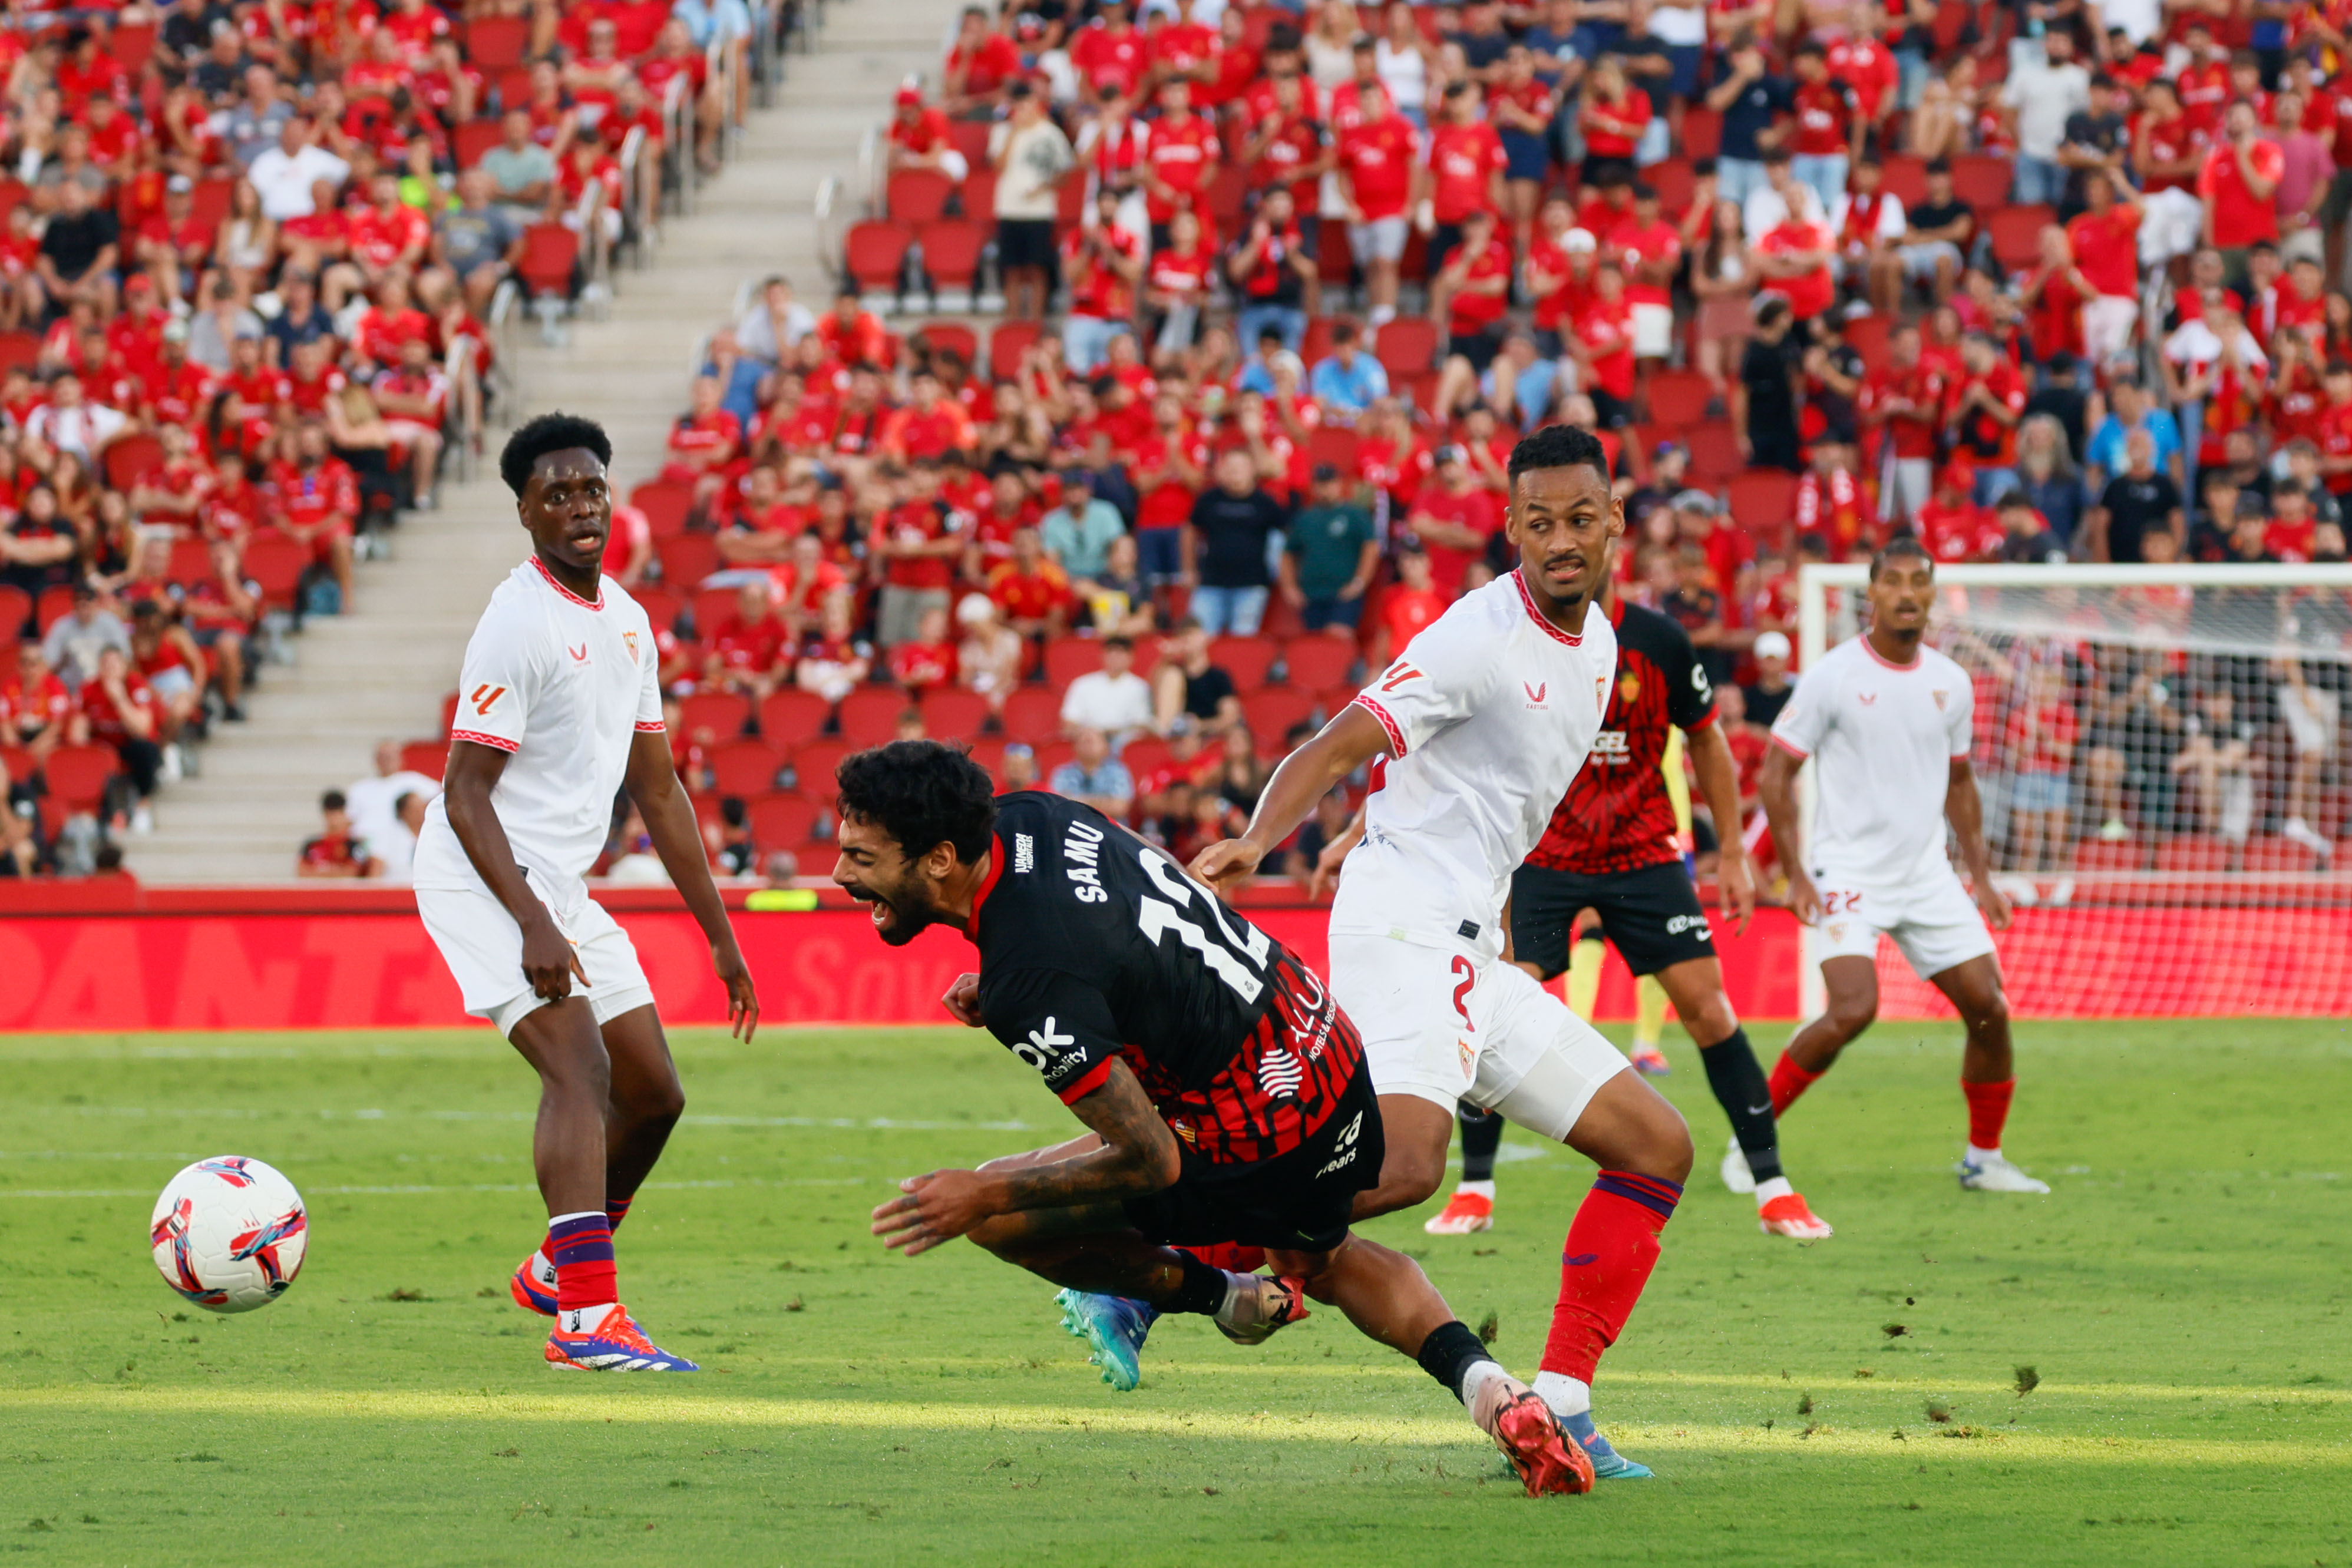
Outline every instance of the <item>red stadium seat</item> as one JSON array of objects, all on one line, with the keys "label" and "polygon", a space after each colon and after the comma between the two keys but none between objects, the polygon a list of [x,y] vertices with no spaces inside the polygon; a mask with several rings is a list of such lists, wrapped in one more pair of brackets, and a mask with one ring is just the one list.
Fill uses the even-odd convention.
[{"label": "red stadium seat", "polygon": [[754,842],[763,850],[797,849],[813,837],[820,809],[816,801],[799,792],[770,792],[749,800],[749,824]]},{"label": "red stadium seat", "polygon": [[410,741],[402,746],[401,764],[402,769],[425,774],[438,780],[445,776],[450,743],[447,739]]},{"label": "red stadium seat", "polygon": [[1843,334],[1847,343],[1860,355],[1870,369],[1880,371],[1888,364],[1888,345],[1895,318],[1884,313],[1873,313],[1852,318],[1843,324]]},{"label": "red stadium seat", "polygon": [[1208,653],[1213,664],[1227,671],[1239,692],[1246,693],[1263,685],[1278,649],[1273,639],[1261,635],[1244,637],[1227,635],[1212,640]]},{"label": "red stadium seat", "polygon": [[1684,436],[1690,452],[1692,477],[1706,484],[1721,484],[1745,471],[1747,465],[1729,421],[1714,421],[1690,428]]},{"label": "red stadium seat", "polygon": [[1310,718],[1318,701],[1314,690],[1280,685],[1263,687],[1242,697],[1244,719],[1262,748],[1271,754],[1280,752],[1286,734],[1295,726]]},{"label": "red stadium seat", "polygon": [[1079,675],[1100,670],[1102,664],[1102,643],[1095,638],[1067,635],[1053,639],[1044,646],[1043,677],[1047,686],[1058,692]]},{"label": "red stadium seat", "polygon": [[38,768],[30,750],[18,745],[0,743],[0,781],[22,785],[30,783]]},{"label": "red stadium seat", "polygon": [[966,159],[968,164],[974,172],[983,168],[988,162],[988,147],[992,128],[991,121],[957,120],[949,121],[950,144]]},{"label": "red stadium seat", "polygon": [[1329,315],[1318,315],[1309,319],[1302,337],[1299,353],[1304,363],[1309,368],[1331,352],[1333,329],[1337,319]]},{"label": "red stadium seat", "polygon": [[2113,841],[2095,839],[2084,839],[2074,845],[2071,865],[2076,873],[2136,872],[2140,871],[2146,857],[2144,845],[2129,840]]},{"label": "red stadium seat", "polygon": [[914,230],[904,223],[889,220],[856,223],[849,231],[845,242],[845,267],[857,287],[866,292],[897,294],[900,287],[905,258],[914,240]]},{"label": "red stadium seat", "polygon": [[482,16],[466,24],[466,52],[468,63],[487,73],[508,70],[522,65],[529,45],[530,23],[522,16]]},{"label": "red stadium seat", "polygon": [[979,737],[992,711],[985,695],[960,687],[940,687],[926,694],[920,705],[927,732],[931,738],[945,741],[968,740]]},{"label": "red stadium seat", "polygon": [[108,32],[105,50],[135,82],[152,56],[156,37],[156,27],[151,23],[118,23]]},{"label": "red stadium seat", "polygon": [[681,534],[657,544],[656,558],[661,562],[663,584],[682,597],[695,592],[703,580],[718,570],[719,562],[715,539],[708,534]]},{"label": "red stadium seat", "polygon": [[887,743],[895,737],[898,718],[912,703],[908,695],[894,686],[862,686],[846,694],[836,706],[839,737],[859,749]]},{"label": "red stadium seat", "polygon": [[1423,318],[1401,316],[1381,326],[1374,342],[1375,356],[1392,378],[1410,377],[1432,371],[1439,344],[1435,327]]},{"label": "red stadium seat", "polygon": [[502,141],[502,128],[497,120],[479,119],[457,124],[453,131],[453,152],[459,169],[468,170],[478,165],[484,157]]},{"label": "red stadium seat", "polygon": [[979,344],[977,335],[971,327],[956,322],[930,322],[919,329],[912,336],[910,342],[933,355],[951,351],[961,356],[968,366],[979,369]]},{"label": "red stadium seat", "polygon": [[453,691],[446,695],[441,703],[439,732],[446,737],[456,727],[456,714],[461,699],[460,694]]},{"label": "red stadium seat", "polygon": [[1355,266],[1346,224],[1342,220],[1326,217],[1320,220],[1317,254],[1318,277],[1327,287],[1339,288],[1347,287],[1354,278]]},{"label": "red stadium seat", "polygon": [[493,78],[501,110],[509,110],[527,106],[530,99],[531,86],[530,69],[519,66],[496,72]]},{"label": "red stadium seat", "polygon": [[841,739],[819,739],[795,747],[790,760],[798,792],[829,809],[838,793],[836,770],[841,761],[858,748]]},{"label": "red stadium seat", "polygon": [[31,370],[39,359],[40,339],[30,331],[0,332],[0,372],[15,369]]},{"label": "red stadium seat", "polygon": [[707,729],[719,742],[730,741],[740,735],[751,715],[751,700],[741,694],[727,692],[699,692],[682,699],[680,727],[687,736],[693,737]]},{"label": "red stadium seat", "polygon": [[220,222],[227,216],[234,194],[236,181],[224,177],[209,177],[197,181],[192,195],[191,222],[209,229],[216,229]]},{"label": "red stadium seat", "polygon": [[1060,734],[1061,693],[1047,688],[1024,687],[1011,693],[1003,713],[1003,725],[1008,737],[1037,747],[1053,740]]},{"label": "red stadium seat", "polygon": [[1906,211],[1927,200],[1927,161],[1912,155],[1896,154],[1885,157],[1882,163],[1882,190],[1899,200]]},{"label": "red stadium seat", "polygon": [[2251,840],[2243,848],[2242,869],[2247,872],[2274,874],[2308,873],[2317,869],[2315,856],[2305,846],[2283,838],[2264,837]]},{"label": "red stadium seat", "polygon": [[515,271],[527,290],[532,297],[569,296],[580,249],[580,235],[558,223],[541,223],[530,225],[524,232],[522,255]]},{"label": "red stadium seat", "polygon": [[1074,178],[1064,182],[1059,188],[1055,223],[1063,231],[1081,226],[1085,212],[1087,181]]},{"label": "red stadium seat", "polygon": [[765,739],[742,738],[724,742],[710,751],[708,758],[717,792],[750,799],[773,789],[775,779],[784,759]]},{"label": "red stadium seat", "polygon": [[1140,787],[1146,776],[1156,771],[1168,764],[1172,753],[1167,742],[1156,737],[1146,735],[1138,737],[1129,742],[1120,754],[1121,760]]},{"label": "red stadium seat", "polygon": [[53,625],[71,614],[75,600],[75,589],[69,585],[57,585],[44,590],[36,601],[34,613],[37,630],[44,637]]},{"label": "red stadium seat", "polygon": [[642,584],[630,591],[632,597],[646,613],[649,622],[657,632],[673,630],[684,608],[684,598],[659,585]]},{"label": "red stadium seat", "polygon": [[1685,157],[1694,160],[1718,157],[1723,117],[1717,111],[1695,104],[1685,109],[1680,151]]},{"label": "red stadium seat", "polygon": [[667,481],[655,480],[637,485],[630,494],[629,502],[646,515],[654,538],[657,541],[672,538],[685,531],[693,499],[692,486]]},{"label": "red stadium seat", "polygon": [[241,572],[257,585],[267,606],[274,609],[291,610],[302,573],[314,557],[312,548],[272,528],[257,530],[248,541],[241,559]]},{"label": "red stadium seat", "polygon": [[1967,154],[1950,161],[1955,197],[1980,214],[2008,204],[2013,183],[2013,168],[2007,158],[1988,154]]},{"label": "red stadium seat", "polygon": [[1714,385],[1706,375],[1693,370],[1662,370],[1653,374],[1649,388],[1649,408],[1651,423],[1677,432],[1704,422],[1708,404],[1715,393]]},{"label": "red stadium seat", "polygon": [[1658,194],[1662,210],[1667,214],[1679,213],[1689,205],[1695,187],[1696,175],[1690,157],[1679,156],[1662,161],[1643,172],[1645,180]]},{"label": "red stadium seat", "polygon": [[2223,840],[2198,835],[2184,835],[2160,844],[2156,854],[2156,869],[2159,872],[2201,873],[2223,873],[2230,870],[2233,852],[2231,845]]},{"label": "red stadium seat", "polygon": [[[1248,192],[1248,171],[1231,162],[1222,166],[1212,181],[1207,194],[1207,203],[1213,231],[1221,235],[1237,233]],[[1082,182],[1071,181],[1075,186]]]},{"label": "red stadium seat", "polygon": [[924,224],[919,230],[923,271],[934,288],[969,292],[976,284],[982,253],[989,235],[979,223],[961,218],[945,218]]},{"label": "red stadium seat", "polygon": [[993,232],[994,216],[993,195],[998,176],[982,160],[979,161],[959,189],[956,205],[961,214]]},{"label": "red stadium seat", "polygon": [[[166,570],[166,580],[186,586],[212,579],[215,571],[210,545],[200,538],[179,538],[173,542]],[[0,631],[4,631],[7,623],[5,612],[0,612]]]},{"label": "red stadium seat", "polygon": [[1041,787],[1049,787],[1054,771],[1075,758],[1075,745],[1069,741],[1053,740],[1034,746],[1037,774]]},{"label": "red stadium seat", "polygon": [[886,216],[904,224],[919,225],[934,221],[944,215],[947,202],[956,186],[944,173],[929,170],[899,170],[888,175],[885,195]]},{"label": "red stadium seat", "polygon": [[128,491],[139,478],[162,465],[164,452],[160,439],[142,431],[122,434],[109,444],[102,452],[102,463],[108,486],[113,489]]},{"label": "red stadium seat", "polygon": [[696,634],[699,640],[707,642],[713,636],[718,627],[732,618],[736,612],[738,590],[733,587],[704,589],[695,592],[691,600]]},{"label": "red stadium seat", "polygon": [[1983,221],[1997,264],[2011,272],[2028,270],[2038,265],[2042,233],[2054,225],[2055,216],[2050,205],[2034,204],[1997,208]]},{"label": "red stadium seat", "polygon": [[1004,321],[994,327],[990,336],[988,370],[992,381],[1014,380],[1019,374],[1022,357],[1037,340],[1042,331],[1041,324],[1034,321]]},{"label": "red stadium seat", "polygon": [[1352,481],[1360,440],[1352,429],[1333,425],[1321,425],[1310,432],[1307,456],[1312,465],[1328,464],[1337,468],[1344,478]]},{"label": "red stadium seat", "polygon": [[96,812],[109,779],[120,770],[120,759],[112,747],[101,745],[62,746],[50,753],[42,768],[52,802],[62,817]]},{"label": "red stadium seat", "polygon": [[31,596],[22,588],[13,584],[0,584],[0,643],[13,642],[20,635],[23,622],[32,616],[33,605]]},{"label": "red stadium seat", "polygon": [[1320,632],[1296,636],[1284,644],[1283,658],[1286,671],[1286,685],[1310,692],[1346,683],[1360,653],[1353,639],[1339,639]]},{"label": "red stadium seat", "polygon": [[964,744],[964,750],[971,759],[990,773],[996,782],[999,792],[1003,790],[1003,758],[1008,741],[1003,737],[983,737]]},{"label": "red stadium seat", "polygon": [[831,711],[829,703],[816,694],[787,686],[770,695],[759,705],[758,716],[761,732],[771,747],[782,755],[801,743],[819,737]]},{"label": "red stadium seat", "polygon": [[1793,475],[1779,469],[1750,469],[1731,479],[1727,499],[1732,519],[1752,536],[1784,528],[1793,517],[1798,478]]}]

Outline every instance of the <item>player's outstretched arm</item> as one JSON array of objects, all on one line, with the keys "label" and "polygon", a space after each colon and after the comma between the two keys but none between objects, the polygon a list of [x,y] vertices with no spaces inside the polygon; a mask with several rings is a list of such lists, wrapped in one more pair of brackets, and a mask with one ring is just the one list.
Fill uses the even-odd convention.
[{"label": "player's outstretched arm", "polygon": [[1233,883],[1254,873],[1262,859],[1300,826],[1324,795],[1374,757],[1392,754],[1388,733],[1379,720],[1360,706],[1349,704],[1328,723],[1318,734],[1283,760],[1271,777],[1243,836],[1215,843],[1202,851],[1189,868],[1194,876],[1221,893]]},{"label": "player's outstretched arm", "polygon": [[1983,832],[1981,800],[1969,760],[1964,756],[1950,760],[1948,786],[1947,815],[1958,839],[1979,907],[1993,930],[2006,930],[2011,924],[2013,915],[2008,898],[1994,883],[1987,842]]},{"label": "player's outstretched arm", "polygon": [[522,967],[535,995],[554,1002],[568,998],[575,976],[583,989],[589,985],[575,951],[531,888],[516,861],[490,797],[509,760],[509,751],[460,738],[452,743],[444,779],[445,809],[452,829],[472,865],[494,896],[517,922],[522,936]]},{"label": "player's outstretched arm", "polygon": [[1741,837],[1737,767],[1720,723],[1709,723],[1695,732],[1686,732],[1696,776],[1715,823],[1718,845],[1717,881],[1719,907],[1737,933],[1743,933],[1753,915],[1755,897],[1753,876]]},{"label": "player's outstretched arm", "polygon": [[1788,874],[1790,909],[1802,923],[1817,924],[1822,913],[1820,896],[1804,867],[1794,783],[1802,761],[1792,753],[1776,745],[1766,753],[1759,776],[1759,791],[1773,838],[1777,857]]},{"label": "player's outstretched arm", "polygon": [[1126,1063],[1114,1060],[1101,1086],[1076,1101],[1071,1108],[1098,1136],[1101,1144],[1053,1162],[994,1171],[943,1170],[901,1181],[902,1196],[873,1210],[871,1230],[891,1248],[913,1256],[968,1232],[992,1217],[1024,1210],[1066,1208],[1146,1196],[1171,1185],[1181,1172],[1181,1154],[1174,1134],[1146,1096]]},{"label": "player's outstretched arm", "polygon": [[715,971],[729,992],[730,1033],[748,1042],[756,1031],[760,1009],[754,988],[712,876],[691,806],[677,775],[666,734],[644,730],[634,736],[624,787],[637,806],[659,859],[709,943]]}]

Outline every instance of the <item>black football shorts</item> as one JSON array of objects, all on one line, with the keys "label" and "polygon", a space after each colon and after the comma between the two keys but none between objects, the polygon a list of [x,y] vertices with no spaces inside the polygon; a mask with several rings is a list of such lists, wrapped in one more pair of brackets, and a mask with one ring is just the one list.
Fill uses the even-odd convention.
[{"label": "black football shorts", "polygon": [[1513,875],[1511,900],[1513,956],[1519,962],[1539,965],[1547,980],[1567,968],[1570,931],[1578,913],[1590,907],[1599,915],[1603,934],[1618,949],[1633,976],[1648,975],[1685,960],[1715,955],[1708,920],[1683,863],[1675,860],[1624,873],[1590,875],[1523,863]]},{"label": "black football shorts", "polygon": [[1381,1119],[1369,1069],[1360,1061],[1332,1112],[1316,1131],[1290,1151],[1264,1161],[1213,1164],[1184,1151],[1181,1173],[1175,1184],[1152,1195],[1125,1201],[1127,1215],[1149,1239],[1167,1245],[1208,1245],[1223,1242],[1296,1251],[1322,1252],[1338,1247],[1348,1232],[1355,1196],[1378,1185],[1384,1155]]}]

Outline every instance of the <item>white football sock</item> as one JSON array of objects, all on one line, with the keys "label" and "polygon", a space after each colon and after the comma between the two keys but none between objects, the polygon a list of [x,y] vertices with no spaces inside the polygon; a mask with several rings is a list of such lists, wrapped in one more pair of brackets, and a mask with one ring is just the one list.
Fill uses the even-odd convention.
[{"label": "white football sock", "polygon": [[1463,1374],[1458,1393],[1465,1407],[1476,1412],[1479,1396],[1493,1379],[1508,1377],[1507,1370],[1491,1359],[1481,1359],[1471,1364]]},{"label": "white football sock", "polygon": [[1591,1400],[1590,1385],[1559,1373],[1541,1371],[1532,1386],[1555,1415],[1565,1417],[1587,1414],[1591,1411]]},{"label": "white football sock", "polygon": [[1457,1195],[1467,1195],[1487,1198],[1491,1203],[1496,1192],[1496,1183],[1491,1179],[1480,1181],[1465,1181],[1458,1183],[1455,1190]]},{"label": "white football sock", "polygon": [[1768,1203],[1780,1197],[1793,1195],[1794,1189],[1791,1183],[1783,1176],[1760,1182],[1756,1186],[1755,1197],[1759,1208]]},{"label": "white football sock", "polygon": [[2000,1161],[2002,1157],[2000,1148],[1985,1149],[1979,1148],[1971,1143],[1966,1146],[1965,1160],[1968,1164],[1981,1166]]},{"label": "white football sock", "polygon": [[567,1333],[594,1333],[604,1325],[606,1320],[616,1309],[616,1302],[581,1308],[564,1308],[560,1310],[558,1315],[562,1331]]}]

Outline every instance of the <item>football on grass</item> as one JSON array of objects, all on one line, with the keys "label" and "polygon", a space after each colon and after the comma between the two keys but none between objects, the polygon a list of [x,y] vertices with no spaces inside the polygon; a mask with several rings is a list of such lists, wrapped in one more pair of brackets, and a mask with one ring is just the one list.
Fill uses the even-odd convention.
[{"label": "football on grass", "polygon": [[258,1159],[225,1155],[202,1160],[181,1170],[163,1189],[154,1208],[151,1230],[153,1260],[167,1284],[189,1301],[225,1314],[250,1311],[273,1301],[290,1286],[301,1268],[307,1247],[307,1213],[299,1194],[284,1175]]}]

